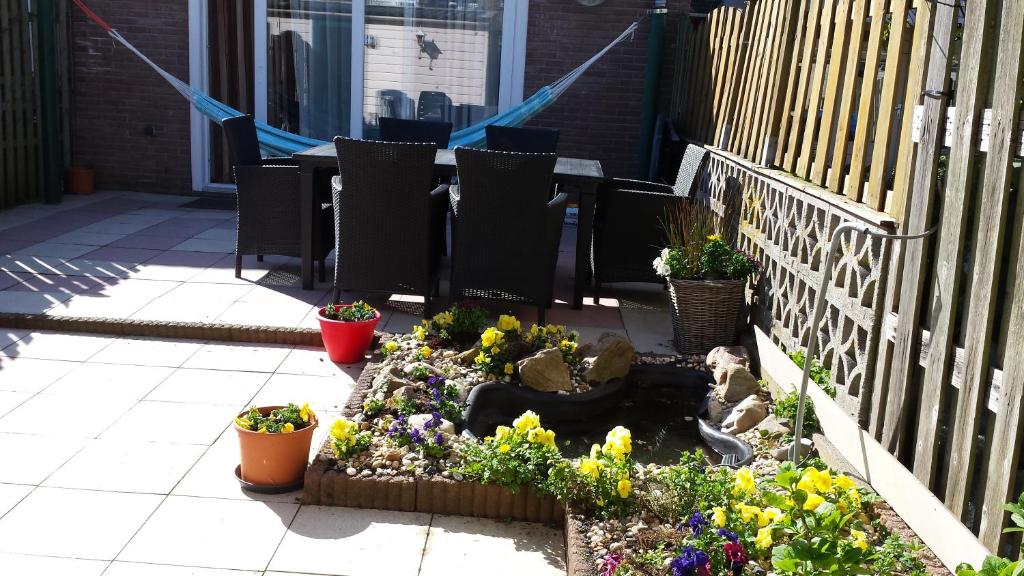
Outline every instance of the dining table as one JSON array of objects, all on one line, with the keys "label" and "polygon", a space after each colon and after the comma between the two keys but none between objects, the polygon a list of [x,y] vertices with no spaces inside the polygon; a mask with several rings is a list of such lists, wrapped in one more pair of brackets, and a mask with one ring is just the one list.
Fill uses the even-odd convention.
[{"label": "dining table", "polygon": [[[563,190],[576,192],[578,208],[575,261],[574,291],[572,305],[574,309],[582,309],[585,289],[591,278],[591,250],[595,203],[599,188],[605,178],[600,161],[559,156],[556,162],[553,175],[554,184],[564,185]],[[292,154],[299,167],[301,204],[301,279],[303,289],[310,290],[314,288],[313,257],[314,238],[320,237],[319,220],[315,215],[320,191],[315,189],[315,182],[325,182],[325,178],[316,178],[318,171],[338,171],[336,146],[331,142]],[[458,175],[454,149],[438,149],[435,158],[435,173],[440,179]]]}]

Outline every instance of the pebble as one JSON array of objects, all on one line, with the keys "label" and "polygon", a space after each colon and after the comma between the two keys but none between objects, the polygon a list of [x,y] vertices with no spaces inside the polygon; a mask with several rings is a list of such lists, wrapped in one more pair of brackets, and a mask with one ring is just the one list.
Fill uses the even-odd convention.
[{"label": "pebble", "polygon": [[346,470],[346,474],[349,476],[356,476],[358,472],[354,467],[348,467]]},{"label": "pebble", "polygon": [[358,475],[361,477],[369,477],[373,476],[373,472],[370,470],[364,470]]},{"label": "pebble", "polygon": [[441,476],[445,478],[449,478],[451,477],[451,473],[448,471],[446,470],[441,473]]}]

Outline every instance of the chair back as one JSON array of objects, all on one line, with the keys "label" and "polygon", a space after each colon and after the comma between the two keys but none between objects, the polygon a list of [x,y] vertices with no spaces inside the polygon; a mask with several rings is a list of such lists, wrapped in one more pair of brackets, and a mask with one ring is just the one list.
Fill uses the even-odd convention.
[{"label": "chair back", "polygon": [[429,143],[396,143],[359,140],[339,137],[334,140],[338,156],[339,173],[342,189],[335,199],[339,276],[353,282],[352,287],[371,290],[392,289],[399,285],[422,290],[433,250],[437,249],[428,239],[430,220],[430,193],[433,188],[434,163],[437,147]]},{"label": "chair back", "polygon": [[453,126],[451,122],[441,122],[422,120],[411,120],[396,118],[382,117],[378,119],[381,141],[397,143],[434,143],[438,149],[448,147]]},{"label": "chair back", "polygon": [[683,197],[693,197],[697,191],[701,173],[709,157],[709,152],[702,146],[695,144],[689,144],[685,151],[673,187],[675,195]]},{"label": "chair back", "polygon": [[487,149],[497,151],[532,153],[556,153],[559,134],[559,130],[546,128],[529,128],[488,125],[485,128]]},{"label": "chair back", "polygon": [[261,164],[262,160],[255,122],[251,115],[241,115],[223,120],[222,127],[227,138],[232,166],[252,166]]},{"label": "chair back", "polygon": [[437,91],[421,91],[417,105],[417,119],[438,122],[448,122],[451,118],[452,100],[443,92]]},{"label": "chair back", "polygon": [[543,253],[547,205],[556,159],[555,154],[530,154],[472,149],[459,147],[455,151],[459,181],[459,193],[454,271],[461,285],[487,283],[492,286],[514,286],[534,281],[529,276],[543,273],[546,264],[539,255]]}]

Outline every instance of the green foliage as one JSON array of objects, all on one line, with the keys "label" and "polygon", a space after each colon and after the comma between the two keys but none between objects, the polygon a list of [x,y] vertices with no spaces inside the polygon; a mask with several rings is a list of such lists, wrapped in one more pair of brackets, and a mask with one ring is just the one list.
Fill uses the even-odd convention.
[{"label": "green foliage", "polygon": [[372,442],[372,433],[368,431],[359,431],[359,425],[345,418],[339,418],[332,425],[330,429],[333,450],[337,458],[346,459],[369,449]]},{"label": "green foliage", "polygon": [[548,490],[563,502],[572,504],[577,508],[590,511],[601,517],[625,516],[635,508],[636,499],[633,489],[632,473],[634,469],[634,462],[629,455],[631,451],[631,439],[629,431],[620,426],[607,433],[605,446],[593,445],[590,456],[571,461],[561,460],[551,468],[547,484]]},{"label": "green foliage", "polygon": [[534,323],[529,332],[523,334],[523,341],[530,347],[528,353],[545,349],[557,348],[562,352],[563,360],[571,366],[577,365],[581,360],[577,353],[579,333],[575,331],[570,331],[563,325],[547,324],[544,328]]},{"label": "green foliage", "polygon": [[645,492],[645,496],[656,491],[664,497],[655,502],[649,499],[646,504],[658,507],[658,515],[668,521],[675,522],[685,521],[694,511],[708,511],[716,507],[724,506],[728,503],[733,481],[732,475],[728,468],[707,466],[703,452],[699,449],[692,452],[683,452],[677,465],[662,468],[651,480],[651,484]]},{"label": "green foliage", "polygon": [[533,412],[526,412],[516,420],[513,428],[499,425],[494,436],[485,438],[482,443],[465,443],[462,449],[462,464],[460,471],[470,479],[486,484],[496,484],[516,491],[522,487],[532,487],[545,492],[548,470],[562,458],[554,441],[554,432],[542,428],[538,417]]},{"label": "green foliage", "polygon": [[416,401],[408,398],[398,398],[393,400],[395,407],[399,414],[409,416],[420,412],[420,406]]},{"label": "green foliage", "polygon": [[879,575],[900,574],[907,576],[927,576],[926,568],[916,554],[920,547],[907,542],[897,535],[890,535],[881,545],[875,549],[872,572]]},{"label": "green foliage", "polygon": [[708,279],[738,280],[745,279],[756,271],[756,262],[745,254],[731,248],[717,234],[709,237],[702,247],[700,261],[700,269],[703,278]]},{"label": "green foliage", "polygon": [[[815,382],[822,390],[832,398],[836,397],[836,391],[832,382],[831,371],[823,366],[816,357],[811,363],[810,376],[811,381]],[[802,369],[804,368],[805,354],[804,350],[796,350],[788,354],[792,361]]]},{"label": "green foliage", "polygon": [[468,344],[474,342],[488,322],[486,310],[480,307],[457,304],[447,310],[434,315],[431,319],[423,321],[421,326],[425,334],[437,336],[444,344]]},{"label": "green foliage", "polygon": [[[977,570],[965,563],[958,566],[956,572],[956,576],[1021,576],[1024,572],[1024,559],[1012,560],[990,555],[985,559],[981,568]],[[1024,532],[1024,493],[1021,493],[1016,503],[1005,504],[1004,509],[1010,513],[1013,526],[1005,529],[1004,533]],[[1020,551],[1024,554],[1024,545]]]},{"label": "green foliage", "polygon": [[[789,423],[791,427],[795,427],[799,398],[798,392],[794,391],[777,400],[772,411],[776,417]],[[805,408],[802,433],[804,437],[809,437],[820,430],[820,424],[816,416],[814,409],[813,401],[809,397],[805,399]]]},{"label": "green foliage", "polygon": [[358,301],[349,306],[329,304],[325,307],[323,314],[324,318],[332,320],[348,322],[355,322],[371,320],[376,316],[376,310],[363,301]]},{"label": "green foliage", "polygon": [[367,417],[372,418],[380,414],[385,407],[385,402],[375,398],[367,398],[363,404],[363,412]]},{"label": "green foliage", "polygon": [[264,433],[289,433],[299,430],[308,426],[313,413],[309,408],[307,403],[300,407],[290,402],[286,407],[273,410],[266,415],[261,414],[256,407],[251,407],[246,415],[235,419],[234,423],[242,429]]}]

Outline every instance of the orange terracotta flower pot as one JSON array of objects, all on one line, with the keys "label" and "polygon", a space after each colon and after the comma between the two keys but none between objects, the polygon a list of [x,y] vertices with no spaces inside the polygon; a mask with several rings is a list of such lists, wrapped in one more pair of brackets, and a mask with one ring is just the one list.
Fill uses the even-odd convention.
[{"label": "orange terracotta flower pot", "polygon": [[86,195],[93,194],[95,190],[94,183],[95,172],[93,168],[89,167],[70,167],[65,170],[66,189],[69,194]]},{"label": "orange terracotta flower pot", "polygon": [[[284,486],[301,482],[309,461],[309,454],[313,433],[318,424],[316,416],[312,415],[308,426],[291,433],[260,433],[244,429],[234,424],[239,440],[241,461],[240,468],[241,479],[245,482],[259,486]],[[283,406],[259,407],[260,414],[266,415]],[[240,413],[239,417],[247,416],[247,410]]]}]

